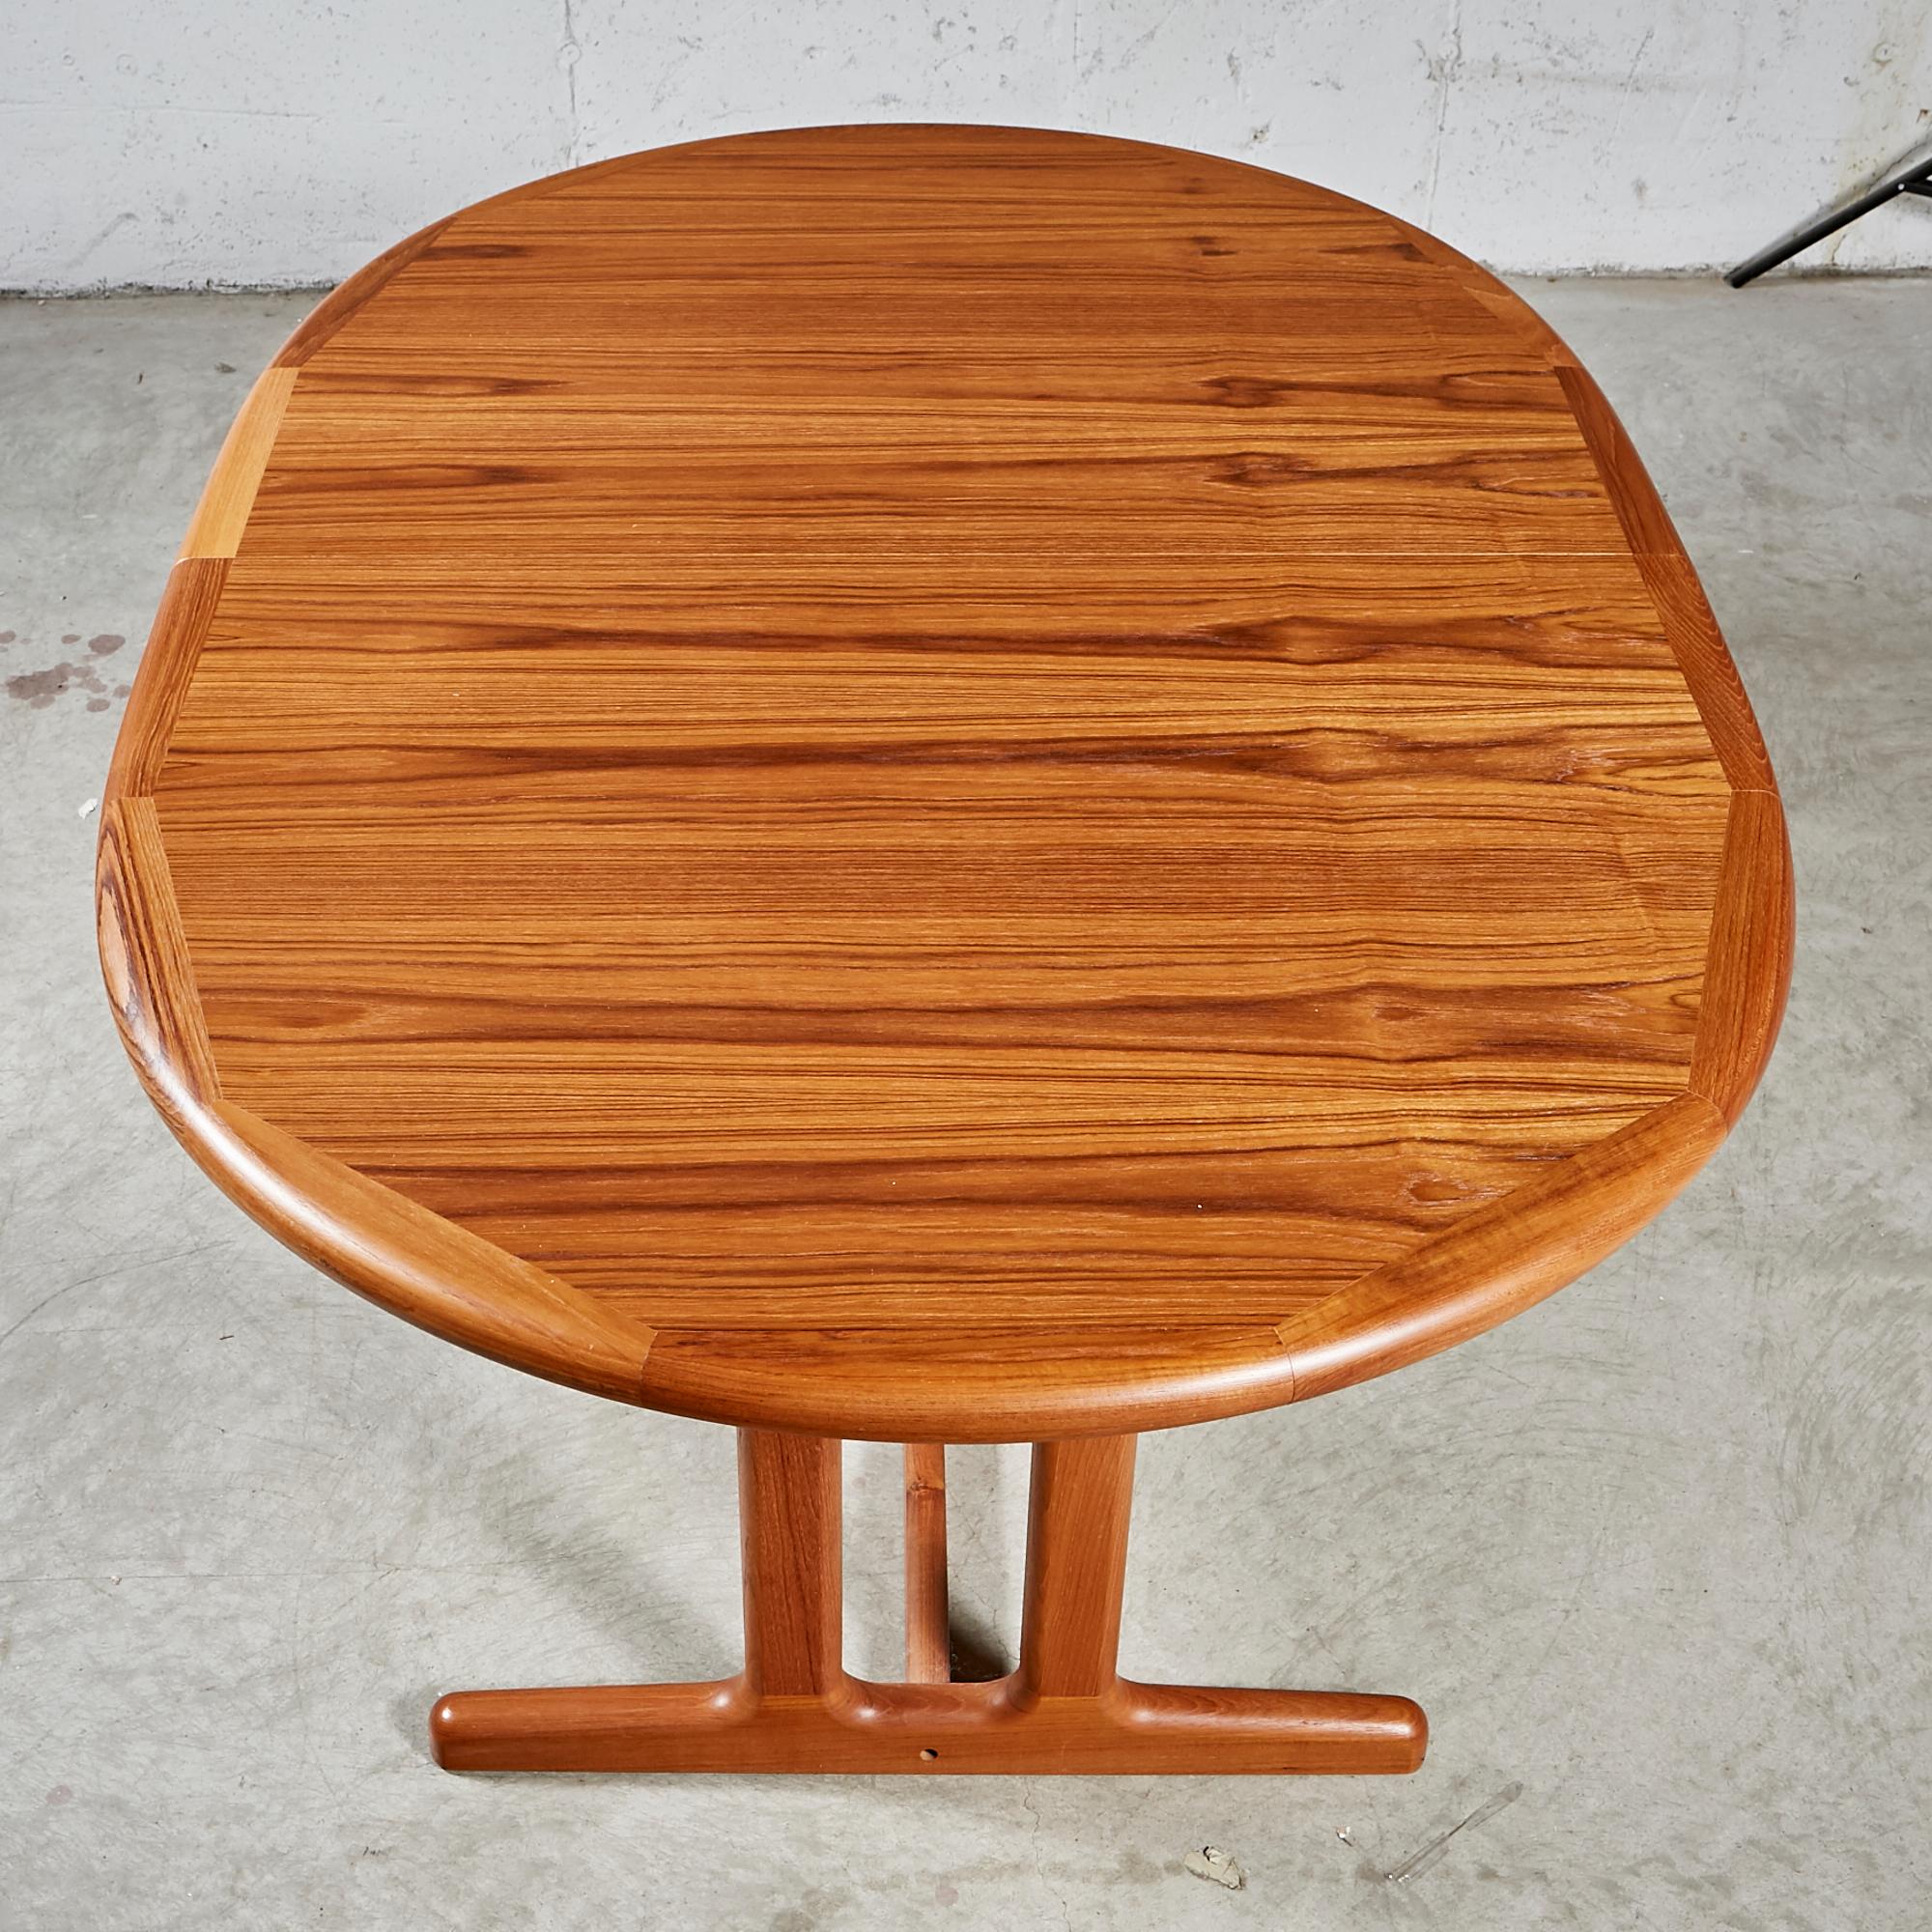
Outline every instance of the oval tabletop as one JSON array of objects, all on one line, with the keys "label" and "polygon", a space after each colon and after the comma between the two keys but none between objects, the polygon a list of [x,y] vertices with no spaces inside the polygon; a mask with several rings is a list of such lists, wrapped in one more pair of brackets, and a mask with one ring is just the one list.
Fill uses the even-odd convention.
[{"label": "oval tabletop", "polygon": [[1735,1121],[1771,1047],[1789,968],[1790,882],[1781,807],[1748,705],[1690,567],[1617,420],[1559,339],[1498,282],[1426,234],[1333,193],[1247,166],[1123,140],[1000,128],[861,127],[728,138],[627,157],[522,187],[425,230],[355,276],[305,322],[247,398],[172,573],[118,748],[101,829],[102,957],[128,1045],[171,1126],[231,1196],[309,1259],[409,1320],[506,1362],[610,1396],[705,1417],[846,1435],[986,1440],[1156,1427],[1284,1403],[1396,1367],[1494,1323],[1577,1275],[1659,1210]]}]

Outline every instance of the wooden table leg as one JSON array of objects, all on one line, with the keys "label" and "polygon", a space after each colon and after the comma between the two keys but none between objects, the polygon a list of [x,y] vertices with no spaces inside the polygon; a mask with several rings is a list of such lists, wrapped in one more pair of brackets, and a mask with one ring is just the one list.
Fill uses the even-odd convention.
[{"label": "wooden table leg", "polygon": [[1029,1728],[1059,1740],[1062,1770],[1100,1772],[1400,1773],[1419,1767],[1426,1746],[1426,1718],[1406,1698],[1350,1693],[1144,1685],[1119,1678],[1117,1664],[1136,1442],[1125,1436],[1047,1442],[1035,1447],[1020,1661],[1009,1686],[1013,1702]]},{"label": "wooden table leg", "polygon": [[[1116,1667],[1134,1455],[1132,1437],[1038,1444],[1035,1452],[1020,1666],[999,1683],[870,1683],[850,1677],[840,1660],[839,1444],[825,1440],[747,1430],[739,1434],[746,1612],[746,1666],[737,1677],[698,1684],[460,1692],[440,1700],[430,1721],[437,1760],[450,1770],[890,1773],[1401,1773],[1417,1768],[1426,1744],[1422,1712],[1406,1698],[1344,1693],[1150,1686],[1120,1679]],[[929,1557],[933,1541],[923,1516],[918,1541],[907,1546]]]},{"label": "wooden table leg", "polygon": [[742,1429],[738,1448],[746,1662],[740,1681],[747,1699],[775,1706],[779,1700],[837,1698],[848,1683],[842,1664],[842,1554],[841,1445],[835,1440]]},{"label": "wooden table leg", "polygon": [[1113,1691],[1124,1583],[1128,1526],[1137,1438],[1129,1435],[1039,1444],[1034,1448],[1020,1654],[1014,1688],[1020,1699],[1097,1699]]},{"label": "wooden table leg", "polygon": [[913,1683],[946,1683],[952,1676],[947,1535],[945,1447],[938,1444],[907,1444],[904,1451],[905,1562],[906,1581],[905,1621],[906,1681]]}]

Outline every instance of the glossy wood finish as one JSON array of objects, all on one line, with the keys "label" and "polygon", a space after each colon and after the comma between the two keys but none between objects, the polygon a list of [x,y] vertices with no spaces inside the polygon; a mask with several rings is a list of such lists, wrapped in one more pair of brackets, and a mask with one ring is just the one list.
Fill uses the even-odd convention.
[{"label": "glossy wood finish", "polygon": [[750,1697],[780,1702],[792,1698],[836,1699],[843,1689],[840,1454],[837,1441],[748,1430],[739,1432],[742,1562],[746,1634],[745,1691]]},{"label": "glossy wood finish", "polygon": [[168,1122],[230,1195],[323,1268],[439,1335],[595,1392],[763,1430],[933,1442],[1119,1435],[1270,1406],[1386,1371],[1492,1325],[1574,1277],[1660,1208],[1735,1121],[1770,1051],[1789,963],[1791,887],[1781,810],[1744,690],[1667,518],[1612,412],[1559,340],[1498,282],[1407,225],[1304,184],[1171,149],[1023,129],[865,128],[751,136],[633,156],[525,187],[425,229],[329,298],[251,393],[189,530],[132,696],[101,816],[101,953],[128,1047]]},{"label": "glossy wood finish", "polygon": [[1115,1682],[1136,1442],[1126,1436],[1040,1444],[1034,1447],[1019,1681],[1027,1698],[1098,1697]]},{"label": "glossy wood finish", "polygon": [[838,1448],[833,1441],[741,1431],[740,1488],[745,1548],[746,1667],[737,1677],[708,1683],[462,1692],[440,1699],[430,1718],[437,1762],[457,1771],[622,1771],[953,1774],[1406,1773],[1421,1763],[1428,1732],[1421,1710],[1401,1696],[1139,1685],[1120,1679],[1115,1668],[1134,1457],[1133,1438],[1052,1442],[1036,1447],[1020,1662],[999,1683],[870,1683],[847,1676],[839,1662]]},{"label": "glossy wood finish", "polygon": [[915,1683],[942,1683],[950,1681],[952,1661],[948,1565],[945,1447],[939,1444],[909,1444],[904,1450],[904,1471],[906,1680]]}]

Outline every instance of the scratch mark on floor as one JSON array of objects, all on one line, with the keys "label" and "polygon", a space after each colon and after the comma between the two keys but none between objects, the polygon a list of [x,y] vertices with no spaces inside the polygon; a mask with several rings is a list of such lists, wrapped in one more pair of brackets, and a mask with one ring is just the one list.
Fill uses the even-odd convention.
[{"label": "scratch mark on floor", "polygon": [[1462,1832],[1484,1824],[1514,1803],[1522,1794],[1523,1784],[1516,1780],[1503,1788],[1455,1825],[1427,1843],[1409,1858],[1384,1875],[1388,1884],[1406,1884],[1427,1870],[1444,1855],[1451,1840]]}]

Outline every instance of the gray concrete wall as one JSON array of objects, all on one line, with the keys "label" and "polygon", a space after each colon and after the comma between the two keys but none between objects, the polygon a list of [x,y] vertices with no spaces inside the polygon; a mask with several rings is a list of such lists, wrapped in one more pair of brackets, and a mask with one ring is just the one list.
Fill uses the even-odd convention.
[{"label": "gray concrete wall", "polygon": [[[1921,0],[820,0],[749,6],[725,0],[215,0],[148,6],[118,0],[0,1],[0,288],[62,291],[128,285],[301,285],[333,281],[423,222],[519,181],[636,148],[753,128],[855,120],[979,120],[1076,127],[1174,142],[1297,173],[1404,213],[1503,270],[1676,270],[1735,262],[1932,133],[1932,13]],[[1818,258],[1860,269],[1932,264],[1932,208],[1897,204],[1869,217]]]}]

